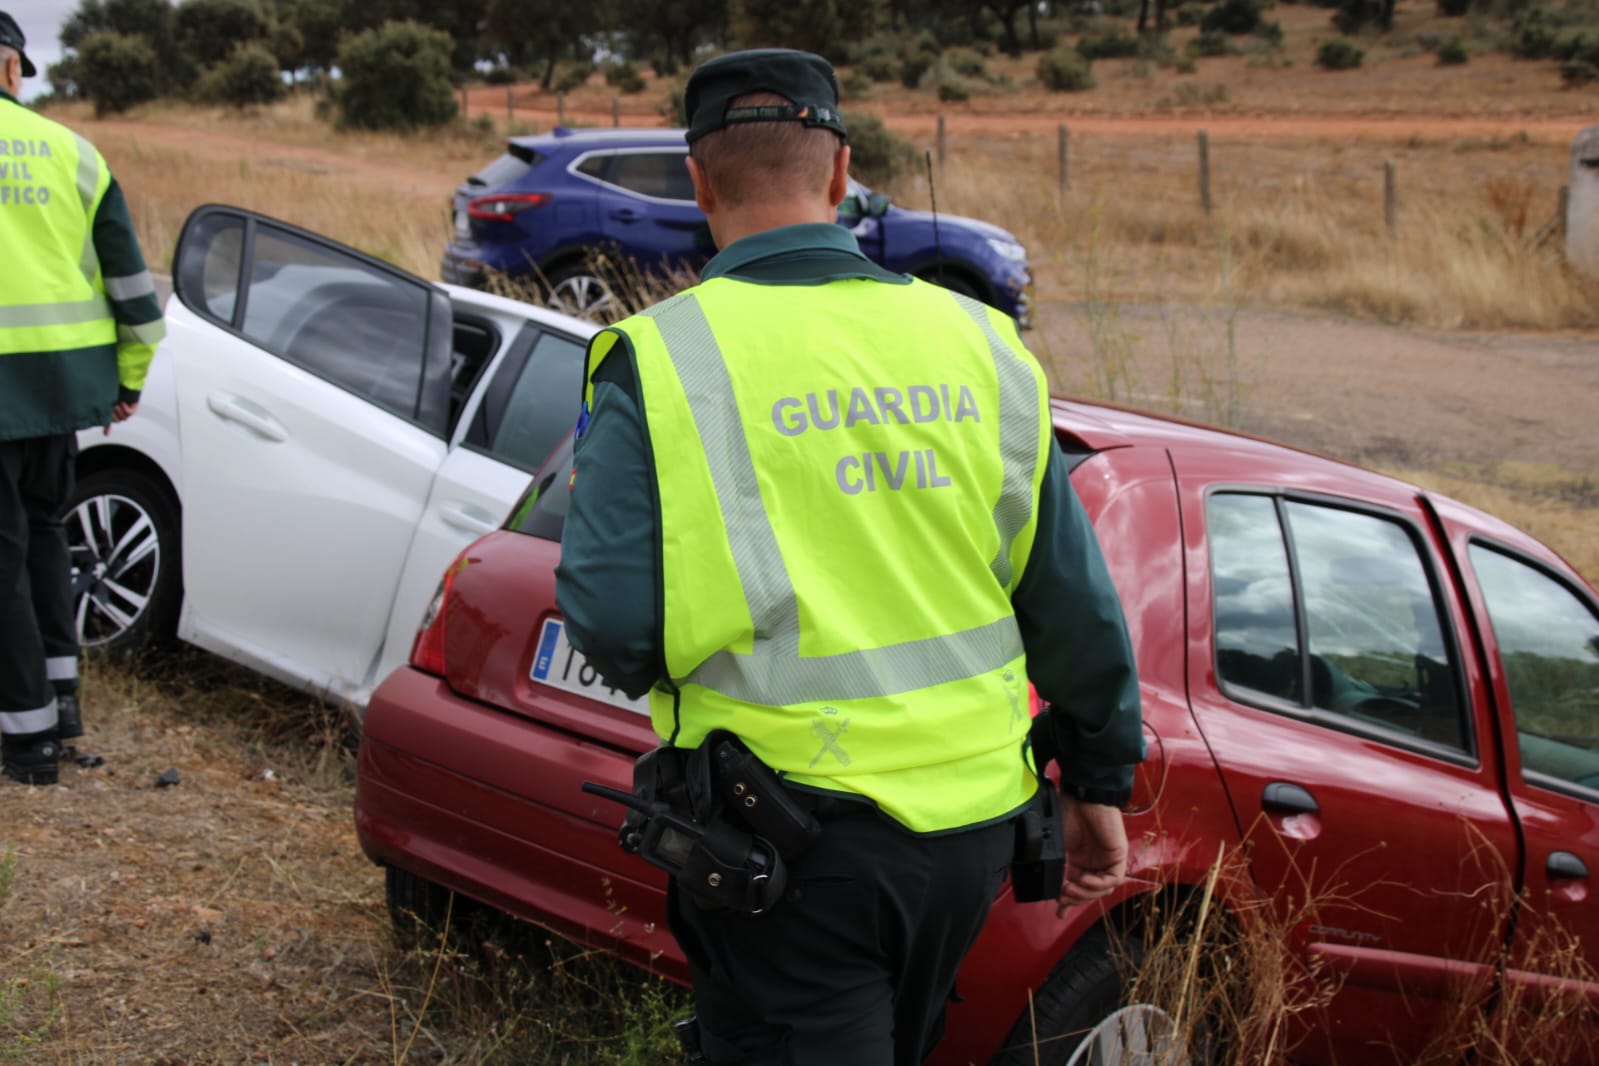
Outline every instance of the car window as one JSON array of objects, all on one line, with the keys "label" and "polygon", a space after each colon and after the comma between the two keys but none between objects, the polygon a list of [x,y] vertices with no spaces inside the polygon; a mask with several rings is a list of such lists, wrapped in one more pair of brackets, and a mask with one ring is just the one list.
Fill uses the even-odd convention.
[{"label": "car window", "polygon": [[590,177],[600,180],[605,180],[607,171],[614,156],[602,154],[588,156],[575,167],[576,171]]},{"label": "car window", "polygon": [[1599,790],[1599,623],[1589,605],[1569,588],[1546,573],[1509,555],[1480,545],[1472,545],[1469,557],[1483,594],[1515,716],[1524,777],[1565,782]]},{"label": "car window", "polygon": [[569,433],[535,474],[525,494],[512,510],[506,524],[506,529],[559,543],[569,507],[574,455],[573,438]]},{"label": "car window", "polygon": [[1230,695],[1245,699],[1262,695],[1296,705],[1331,723],[1370,727],[1463,751],[1469,749],[1451,645],[1425,561],[1408,527],[1392,518],[1304,501],[1224,492],[1207,500],[1218,675]]},{"label": "car window", "polygon": [[614,160],[614,169],[609,178],[610,182],[635,193],[661,199],[694,201],[694,190],[684,161],[685,153],[676,151],[664,153],[619,153]]},{"label": "car window", "polygon": [[467,439],[476,449],[529,471],[537,470],[560,440],[573,429],[579,412],[586,343],[562,333],[532,329],[518,338],[509,357],[504,360],[489,387]]},{"label": "car window", "polygon": [[1298,704],[1302,702],[1302,669],[1288,558],[1273,499],[1265,496],[1214,495],[1207,506],[1214,592],[1214,625],[1219,675],[1225,683]]},{"label": "car window", "polygon": [[467,180],[468,185],[490,189],[513,183],[519,179],[543,158],[536,151],[513,144],[508,151],[495,159]]},{"label": "car window", "polygon": [[181,259],[179,286],[206,312],[218,319],[231,323],[240,279],[240,269],[243,246],[244,220],[236,215],[211,214],[201,218],[188,239],[201,251]]},{"label": "car window", "polygon": [[428,324],[427,289],[397,282],[394,277],[330,248],[260,224],[256,229],[248,290],[240,331],[251,340],[405,418],[414,416],[421,381]]}]

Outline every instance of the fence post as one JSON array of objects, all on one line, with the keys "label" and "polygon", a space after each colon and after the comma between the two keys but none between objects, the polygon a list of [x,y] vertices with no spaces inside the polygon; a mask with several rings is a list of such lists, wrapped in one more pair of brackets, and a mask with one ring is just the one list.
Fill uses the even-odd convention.
[{"label": "fence post", "polygon": [[564,106],[565,92],[557,92],[556,96],[557,106],[557,124],[564,126],[565,124]]},{"label": "fence post", "polygon": [[946,119],[944,113],[940,112],[937,117],[937,138],[936,142],[938,163],[942,169],[946,159]]},{"label": "fence post", "polygon": [[1199,186],[1201,205],[1207,215],[1211,213],[1213,208],[1211,189],[1210,162],[1208,132],[1201,129],[1198,133]]},{"label": "fence post", "polygon": [[1396,165],[1392,160],[1385,162],[1384,173],[1384,217],[1387,234],[1391,238],[1395,237],[1397,232],[1397,182]]},{"label": "fence post", "polygon": [[613,96],[612,105],[613,128],[620,128],[620,110],[619,97]]},{"label": "fence post", "polygon": [[507,130],[508,133],[513,122],[513,106],[512,87],[507,84],[506,91],[506,100]]},{"label": "fence post", "polygon": [[1064,194],[1069,187],[1068,156],[1069,133],[1066,124],[1059,124],[1058,129],[1058,162],[1059,190]]},{"label": "fence post", "polygon": [[462,119],[468,117],[468,98],[467,87],[463,84],[460,89],[460,95],[461,101],[460,108]]},{"label": "fence post", "polygon": [[1563,247],[1568,231],[1568,218],[1570,199],[1570,185],[1563,185],[1559,188],[1556,217],[1557,221],[1557,234]]}]

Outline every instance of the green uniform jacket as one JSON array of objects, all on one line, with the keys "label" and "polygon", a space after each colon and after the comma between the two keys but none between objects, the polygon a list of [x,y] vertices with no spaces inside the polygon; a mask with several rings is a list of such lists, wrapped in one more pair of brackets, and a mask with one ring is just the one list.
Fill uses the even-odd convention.
[{"label": "green uniform jacket", "polygon": [[[1144,755],[1135,662],[1120,603],[1093,530],[1071,486],[1063,455],[1052,447],[1042,487],[1036,537],[1027,568],[1012,598],[1026,651],[1029,678],[1051,706],[1068,749],[1062,759],[1063,787],[1096,802],[1124,802],[1131,786],[1132,768]],[[556,597],[573,642],[609,682],[637,697],[664,677],[660,526],[651,453],[639,410],[637,379],[631,353],[615,349],[596,373],[592,408],[577,446],[570,508],[563,531]],[[769,285],[815,285],[842,278],[870,278],[886,284],[908,284],[907,277],[882,270],[861,254],[851,233],[835,224],[808,224],[769,231],[740,240],[714,257],[702,273],[706,280],[720,276]]]},{"label": "green uniform jacket", "polygon": [[[48,436],[109,423],[115,403],[138,401],[154,349],[164,334],[162,315],[122,191],[113,177],[88,224],[111,317],[115,320],[116,343],[61,351],[0,351],[0,441]],[[17,100],[0,90],[0,165],[0,212],[32,210],[29,200],[42,188],[77,202],[79,194],[72,174],[56,174],[50,160],[33,154],[38,138],[12,136],[26,129],[30,134],[42,125],[59,129],[64,140],[71,141],[74,135],[22,106]],[[0,307],[33,302],[25,288],[31,256],[62,256],[77,265],[84,251],[37,239],[4,249],[6,261],[0,272]],[[84,140],[79,151],[95,152]],[[94,159],[101,168],[105,162],[95,153]]]}]

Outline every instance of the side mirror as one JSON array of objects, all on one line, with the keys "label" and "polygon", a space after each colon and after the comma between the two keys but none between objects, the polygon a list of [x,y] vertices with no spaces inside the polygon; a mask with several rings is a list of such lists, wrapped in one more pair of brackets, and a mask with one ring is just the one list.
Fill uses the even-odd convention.
[{"label": "side mirror", "polygon": [[837,211],[840,216],[855,217],[862,215],[863,209],[859,196],[852,194],[848,194],[840,201]]},{"label": "side mirror", "polygon": [[865,213],[869,218],[879,218],[885,215],[890,205],[890,199],[885,193],[873,193],[868,196]]}]

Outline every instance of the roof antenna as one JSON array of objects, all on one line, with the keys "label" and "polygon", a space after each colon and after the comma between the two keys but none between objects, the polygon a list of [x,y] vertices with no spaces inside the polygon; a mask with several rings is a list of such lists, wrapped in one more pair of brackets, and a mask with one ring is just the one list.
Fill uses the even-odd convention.
[{"label": "roof antenna", "polygon": [[944,270],[944,265],[939,232],[938,217],[936,202],[936,191],[931,150],[924,150],[924,156],[928,180],[935,247],[935,252],[938,258],[936,264],[937,282],[941,287],[945,287]]}]

